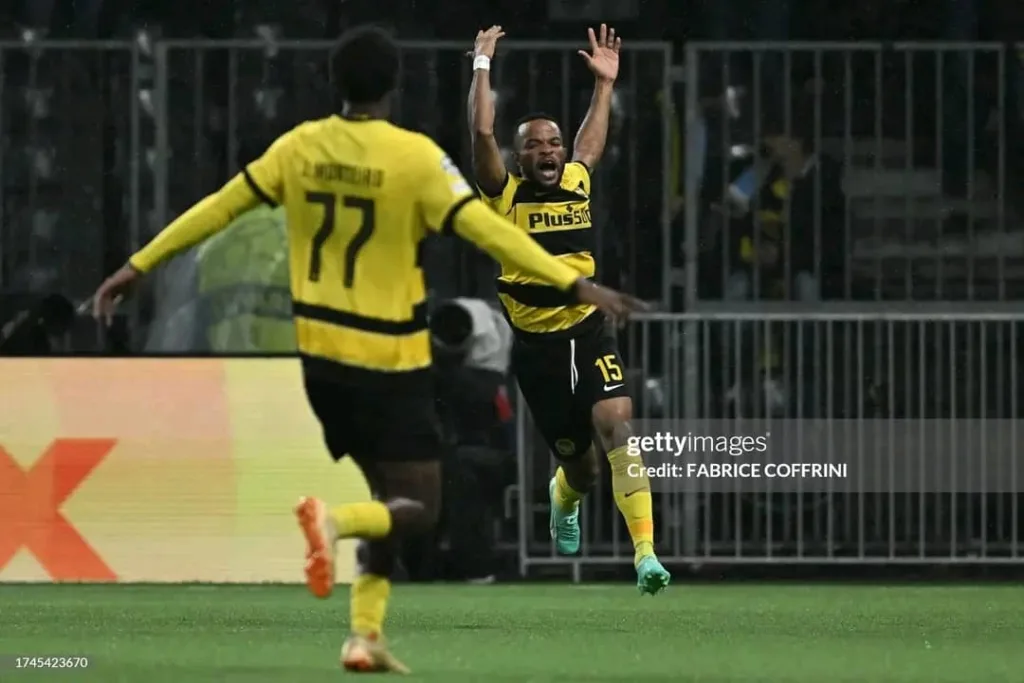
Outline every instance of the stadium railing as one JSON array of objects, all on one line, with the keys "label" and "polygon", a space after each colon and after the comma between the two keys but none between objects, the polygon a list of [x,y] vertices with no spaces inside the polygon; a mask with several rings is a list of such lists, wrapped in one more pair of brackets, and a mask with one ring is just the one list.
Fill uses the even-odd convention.
[{"label": "stadium railing", "polygon": [[[263,151],[274,137],[299,121],[330,114],[333,100],[329,85],[332,42],[240,40],[234,41],[161,41],[154,45],[154,97],[152,186],[153,230],[214,188],[243,163]],[[665,43],[634,42],[624,47],[611,133],[603,162],[595,172],[593,213],[606,277],[637,290],[631,281],[640,274],[664,272],[662,256],[669,233],[669,156],[665,142],[671,134],[671,47]],[[511,145],[514,120],[529,112],[544,111],[560,119],[568,134],[573,136],[588,107],[594,80],[576,53],[582,44],[554,41],[503,41],[495,67],[499,142]],[[394,116],[398,123],[427,133],[439,141],[468,173],[470,154],[464,109],[472,72],[465,55],[468,43],[449,41],[402,41],[401,83]],[[486,296],[492,278],[466,266],[471,260],[470,249],[448,242],[443,249],[428,251],[426,274],[432,289]],[[157,299],[179,287],[180,278],[171,273],[162,280]],[[436,282],[444,278],[459,278],[458,283]],[[653,282],[650,294],[656,297],[658,284]]]},{"label": "stadium railing", "polygon": [[[623,230],[625,259],[603,254],[604,268],[625,262],[624,287],[640,291],[643,272],[656,273],[663,301],[684,304],[688,316],[651,318],[634,324],[624,342],[637,373],[638,410],[643,418],[724,420],[727,393],[752,419],[768,411],[762,396],[773,395],[773,417],[802,421],[910,420],[932,435],[961,420],[1014,420],[1018,417],[1017,312],[993,307],[1018,296],[1020,258],[1014,206],[1021,79],[1016,47],[997,44],[690,44],[681,80],[676,81],[668,45],[628,43],[620,79],[623,122],[604,177],[595,179],[595,199],[607,202],[603,232]],[[130,251],[295,122],[329,112],[329,43],[248,41],[0,42],[0,137],[30,146],[0,157],[0,285],[60,290],[74,300],[85,296],[106,269],[104,252]],[[690,561],[792,562],[1018,562],[1018,498],[994,487],[1015,485],[1012,472],[925,496],[887,486],[775,498],[761,491],[740,496],[696,491],[659,492],[659,520],[668,556]],[[709,207],[727,186],[745,168],[740,147],[760,148],[767,126],[796,134],[843,167],[841,215],[827,217],[818,210],[801,229],[817,237],[831,230],[841,232],[839,297],[875,301],[848,312],[834,304],[723,300],[698,286],[708,279],[726,285],[729,245],[709,223]],[[422,129],[468,160],[463,107],[469,76],[462,42],[406,42],[399,122]],[[504,124],[526,110],[547,109],[573,127],[585,108],[589,83],[570,42],[507,42],[502,48],[500,85],[515,103],[500,107]],[[553,558],[546,536],[543,487],[550,458],[526,438],[532,431],[522,423],[519,543],[523,565],[629,562],[632,553],[605,490],[584,517],[588,542],[580,559]],[[950,467],[961,434],[990,434],[965,424],[955,435],[919,447]],[[879,300],[986,300],[984,315],[945,304],[896,308]],[[737,99],[737,118],[722,123],[701,101]],[[988,441],[963,447],[964,453],[1003,453]],[[824,284],[826,252],[815,247],[816,274]],[[696,121],[703,121],[707,146],[698,155]],[[99,121],[106,124],[102,149],[91,147]],[[820,206],[823,187],[811,177],[811,196]],[[175,278],[171,273],[157,287],[157,302]],[[70,151],[68,165],[46,154]]]},{"label": "stadium railing", "polygon": [[[1022,69],[1018,45],[987,43],[730,43],[690,43],[684,51],[688,150],[681,224],[685,223],[685,263],[675,275],[685,299],[812,299],[817,297],[865,300],[1010,300],[1024,293],[1024,242],[1021,231],[1020,152]],[[762,191],[753,193],[743,172],[776,136],[795,138],[817,159],[810,172],[787,189],[767,173],[761,176]],[[792,191],[787,208],[782,200]]]},{"label": "stadium railing", "polygon": [[[263,150],[276,136],[301,121],[331,114],[333,99],[329,85],[332,42],[272,40],[168,41],[142,35],[131,41],[0,41],[0,135],[11,142],[0,159],[0,191],[5,209],[0,228],[0,289],[59,291],[75,301],[86,297],[105,271]],[[615,124],[604,161],[595,176],[595,216],[609,277],[630,281],[640,274],[663,272],[662,256],[669,233],[669,158],[665,142],[671,134],[671,47],[665,43],[632,42],[624,50],[617,91]],[[546,110],[575,131],[589,102],[592,79],[576,53],[582,43],[550,41],[506,41],[495,69],[503,141],[511,138],[511,122],[529,111]],[[469,43],[449,41],[403,41],[402,78],[395,117],[398,123],[432,134],[464,168],[469,160],[464,104],[472,72],[464,54]],[[174,309],[178,268],[161,275],[155,289],[157,319],[163,314],[169,288]],[[139,308],[132,310],[137,348],[146,337]],[[468,249],[449,245],[463,265],[470,259]],[[434,270],[447,277],[454,269],[441,257]],[[453,288],[465,290],[468,282],[459,282]],[[634,237],[640,225],[644,240]]]},{"label": "stadium railing", "polygon": [[[799,134],[814,151],[842,166],[843,208],[797,221],[822,294],[857,299],[1009,300],[1019,295],[1023,249],[1016,226],[1019,214],[1021,66],[1017,46],[989,43],[784,43],[693,43],[686,47],[683,69],[673,71],[670,47],[656,43],[627,44],[620,83],[623,123],[594,195],[598,201],[612,199],[601,221],[606,271],[620,265],[625,286],[669,303],[743,295],[743,287],[728,289],[734,270],[762,269],[744,262],[740,236],[716,226],[715,212],[707,209],[743,171],[742,148],[758,148],[770,128]],[[294,122],[329,112],[329,43],[285,41],[9,41],[1,41],[0,134],[13,142],[0,160],[0,190],[4,198],[0,286],[9,289],[57,289],[73,300],[85,295],[106,267],[103,254],[131,250]],[[399,120],[437,136],[456,156],[465,150],[463,102],[469,76],[460,42],[407,42]],[[574,56],[574,43],[509,41],[503,47],[499,85],[510,104],[500,106],[504,124],[522,110],[544,108],[575,124],[585,107],[589,80]],[[778,278],[749,277],[748,291],[760,299],[777,297],[800,266],[784,256],[795,246],[785,230]],[[715,115],[713,103],[724,99],[735,104],[737,119]],[[803,193],[823,201],[825,188],[811,177]]]},{"label": "stadium railing", "polygon": [[[766,450],[748,440],[731,454],[705,440],[691,441],[679,455],[646,452],[647,465],[702,463],[761,464],[760,478],[750,469],[712,478],[687,469],[653,478],[658,545],[661,557],[676,564],[1000,564],[1024,562],[1019,532],[1024,464],[1019,464],[1024,406],[1019,370],[1024,359],[1024,313],[1012,305],[992,303],[984,313],[946,304],[872,306],[851,303],[813,312],[786,310],[783,304],[756,314],[707,310],[686,314],[650,314],[631,324],[621,337],[628,365],[634,369],[635,435],[653,437],[658,433],[718,439],[765,436]],[[568,567],[578,579],[583,568],[632,563],[632,546],[610,496],[606,474],[582,512],[583,542],[580,557],[556,557],[548,533],[547,483],[554,466],[526,411],[519,414],[519,565],[524,574],[545,567]],[[820,478],[769,478],[767,463],[801,463],[846,466]],[[742,346],[743,336],[759,337],[780,360],[780,371],[770,375],[753,371],[760,361],[761,346]]]},{"label": "stadium railing", "polygon": [[[633,373],[638,435],[658,430],[712,437],[772,433],[780,443],[771,456],[847,465],[847,477],[802,484],[735,478],[727,482],[689,477],[656,486],[656,513],[662,557],[681,564],[996,564],[1024,562],[1018,543],[1021,486],[1016,465],[1021,315],[1012,302],[1021,296],[1023,245],[1017,210],[1021,71],[1017,46],[996,44],[750,43],[690,43],[685,50],[680,108],[685,115],[672,170],[682,196],[673,204],[663,301],[687,314],[654,315],[632,325],[622,340]],[[520,416],[520,479],[509,500],[519,499],[518,542],[521,572],[561,566],[579,579],[582,568],[632,563],[632,547],[604,480],[585,508],[583,553],[574,559],[555,556],[547,531],[547,487],[552,461],[525,411]],[[780,188],[769,175],[760,195],[743,186],[744,172],[762,159],[771,133],[798,140],[814,155],[806,176]],[[808,297],[795,276],[806,267],[818,291]],[[773,240],[777,254],[752,258]]]}]

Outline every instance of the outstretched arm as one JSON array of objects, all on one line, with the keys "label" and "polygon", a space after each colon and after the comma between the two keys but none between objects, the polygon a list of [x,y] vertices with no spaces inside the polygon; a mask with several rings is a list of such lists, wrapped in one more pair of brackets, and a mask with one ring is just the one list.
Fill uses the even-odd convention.
[{"label": "outstretched arm", "polygon": [[621,39],[616,36],[615,31],[602,24],[598,36],[593,29],[588,29],[591,52],[579,51],[595,77],[595,86],[590,106],[574,142],[573,160],[582,163],[591,170],[596,166],[603,154],[608,132],[614,84],[618,71]]},{"label": "outstretched arm", "polygon": [[478,32],[474,52],[473,77],[470,89],[468,103],[468,120],[470,124],[474,173],[478,187],[486,196],[493,197],[500,195],[507,181],[507,172],[494,133],[495,107],[493,94],[490,81],[490,62],[493,57],[497,40],[504,35],[500,26],[492,26],[489,30]]},{"label": "outstretched arm", "polygon": [[104,281],[94,295],[92,302],[94,316],[110,325],[116,307],[121,298],[131,290],[142,275],[181,252],[205,240],[229,226],[235,218],[258,205],[261,201],[243,174],[239,174],[217,192],[203,199],[171,223],[140,251],[136,252],[124,266]]},{"label": "outstretched arm", "polygon": [[215,193],[203,199],[171,223],[146,246],[131,257],[128,263],[112,275],[100,287],[92,299],[94,316],[110,323],[117,303],[134,285],[141,275],[150,271],[179,253],[205,240],[228,227],[237,217],[262,203],[274,205],[282,200],[283,184],[281,155],[286,154],[292,137],[290,133],[280,137],[261,158],[252,163]]},{"label": "outstretched arm", "polygon": [[646,308],[642,302],[589,281],[571,266],[545,251],[531,236],[500,216],[475,197],[459,170],[433,141],[423,137],[425,147],[421,158],[424,163],[424,172],[417,186],[424,222],[432,230],[444,233],[453,233],[471,242],[497,260],[564,291],[572,291],[580,302],[597,306],[615,320],[620,321],[632,311]]},{"label": "outstretched arm", "polygon": [[148,272],[177,254],[202,242],[226,228],[237,218],[260,204],[261,200],[243,174],[238,174],[217,192],[203,199],[171,223],[143,248],[130,258],[129,264],[141,273]]}]

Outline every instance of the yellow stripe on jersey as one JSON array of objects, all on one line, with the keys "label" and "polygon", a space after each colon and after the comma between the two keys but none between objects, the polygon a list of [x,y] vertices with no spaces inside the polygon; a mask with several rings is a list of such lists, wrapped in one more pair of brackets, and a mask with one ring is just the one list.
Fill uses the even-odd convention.
[{"label": "yellow stripe on jersey", "polygon": [[[256,193],[266,201],[284,204],[288,221],[290,276],[299,353],[323,374],[328,362],[339,365],[331,374],[343,380],[346,369],[398,374],[426,370],[432,364],[424,305],[426,293],[419,264],[419,246],[429,227],[421,212],[420,200],[433,211],[436,227],[444,221],[435,214],[447,212],[468,195],[450,183],[442,169],[442,153],[421,155],[431,150],[423,137],[379,120],[350,120],[332,117],[302,125],[277,141],[262,158],[246,167],[245,174]],[[425,161],[432,162],[431,174]]]},{"label": "yellow stripe on jersey", "polygon": [[422,386],[432,359],[425,309],[426,295],[420,263],[420,245],[428,232],[454,232],[499,259],[515,264],[524,275],[551,283],[551,289],[567,297],[580,273],[546,253],[542,248],[477,201],[465,179],[440,148],[427,137],[379,120],[350,121],[337,116],[301,125],[277,140],[267,152],[221,189],[185,213],[129,261],[144,272],[224,228],[241,213],[263,202],[285,205],[288,230],[290,277],[298,346],[307,375],[385,382],[396,389]]},{"label": "yellow stripe on jersey", "polygon": [[409,328],[420,327],[417,331],[401,332],[382,326],[376,329],[374,324],[382,321],[367,319],[359,320],[348,319],[340,312],[297,303],[295,320],[298,345],[306,356],[331,360],[344,355],[347,364],[370,369],[385,367],[392,372],[401,372],[424,369],[423,358],[430,358],[430,339],[424,314],[422,321],[409,321]]},{"label": "yellow stripe on jersey", "polygon": [[[551,254],[577,271],[581,276],[591,278],[595,275],[594,236],[590,206],[590,176],[587,167],[577,161],[566,165],[559,188],[545,189],[524,181],[522,177],[509,174],[501,195],[485,200],[496,212],[508,218]],[[576,326],[589,318],[597,310],[592,306],[575,303],[563,293],[541,283],[506,263],[502,263],[502,271],[497,283],[499,297],[514,328],[518,333],[549,335],[572,334]]]}]

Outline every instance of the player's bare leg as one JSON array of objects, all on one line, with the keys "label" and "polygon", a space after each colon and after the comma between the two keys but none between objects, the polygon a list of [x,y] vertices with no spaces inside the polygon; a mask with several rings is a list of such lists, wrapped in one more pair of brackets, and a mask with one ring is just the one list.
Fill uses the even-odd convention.
[{"label": "player's bare leg", "polygon": [[582,499],[592,489],[600,470],[595,449],[592,445],[586,452],[578,456],[561,460],[554,476],[549,483],[550,513],[549,525],[551,536],[559,553],[569,555],[577,553],[580,547],[581,535],[579,524],[579,510]]},{"label": "player's bare leg", "polygon": [[306,566],[307,584],[314,595],[322,598],[331,595],[334,578],[334,544],[341,538],[360,538],[359,573],[351,589],[351,634],[342,647],[341,664],[346,670],[363,673],[380,672],[409,673],[409,669],[390,653],[383,636],[383,625],[390,594],[390,577],[394,567],[393,543],[398,538],[430,531],[436,524],[440,506],[440,463],[426,462],[384,462],[365,474],[382,500],[342,505],[329,510],[324,502],[314,498],[303,498],[295,510],[307,543]]},{"label": "player's bare leg", "polygon": [[671,577],[657,558],[654,547],[654,529],[651,488],[647,475],[641,469],[629,467],[631,463],[643,464],[639,455],[630,455],[627,448],[628,440],[632,433],[630,422],[632,415],[632,403],[629,397],[617,397],[598,402],[592,410],[595,430],[603,442],[611,470],[613,494],[617,506],[626,524],[634,545],[634,563],[638,577],[638,589],[643,594],[656,594],[667,586]]}]

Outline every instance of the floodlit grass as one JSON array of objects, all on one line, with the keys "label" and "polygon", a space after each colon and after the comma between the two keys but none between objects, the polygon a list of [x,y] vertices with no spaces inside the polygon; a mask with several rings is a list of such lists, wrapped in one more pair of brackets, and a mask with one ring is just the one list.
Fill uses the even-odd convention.
[{"label": "floodlit grass", "polygon": [[[525,683],[824,683],[1018,683],[1024,673],[1024,588],[1006,587],[775,585],[673,586],[661,596],[641,598],[630,585],[614,584],[583,586],[545,584],[498,586],[400,586],[395,588],[387,631],[393,651],[415,671],[409,681]],[[152,586],[0,585],[0,654],[4,655],[2,681],[94,681],[108,683],[181,683],[233,681],[308,683],[338,680],[337,654],[348,625],[347,593],[342,587],[330,601],[316,601],[299,586]],[[90,658],[89,669],[73,671],[10,671],[13,655],[81,655]]]}]

